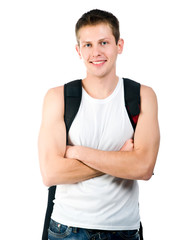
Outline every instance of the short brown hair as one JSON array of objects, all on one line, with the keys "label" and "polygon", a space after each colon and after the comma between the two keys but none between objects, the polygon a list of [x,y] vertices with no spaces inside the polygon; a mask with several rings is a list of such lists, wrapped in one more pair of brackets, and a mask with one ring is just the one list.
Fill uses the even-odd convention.
[{"label": "short brown hair", "polygon": [[109,25],[111,28],[113,35],[115,38],[116,44],[117,44],[120,37],[119,22],[118,20],[112,13],[105,11],[97,9],[95,9],[88,12],[84,13],[81,17],[77,22],[75,28],[75,32],[78,44],[79,42],[79,38],[78,33],[81,28],[88,25],[92,25],[90,26],[96,25],[101,23],[105,23]]}]

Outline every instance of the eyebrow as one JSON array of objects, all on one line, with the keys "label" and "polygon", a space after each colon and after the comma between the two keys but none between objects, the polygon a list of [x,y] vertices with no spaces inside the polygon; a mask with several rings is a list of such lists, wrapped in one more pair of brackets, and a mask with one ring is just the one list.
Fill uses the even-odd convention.
[{"label": "eyebrow", "polygon": [[[99,39],[98,42],[107,41],[111,39],[108,38],[101,38],[103,39]],[[92,43],[92,41],[81,41],[81,44],[85,44]]]},{"label": "eyebrow", "polygon": [[108,38],[103,38],[101,39],[97,40],[100,41],[111,40]]}]

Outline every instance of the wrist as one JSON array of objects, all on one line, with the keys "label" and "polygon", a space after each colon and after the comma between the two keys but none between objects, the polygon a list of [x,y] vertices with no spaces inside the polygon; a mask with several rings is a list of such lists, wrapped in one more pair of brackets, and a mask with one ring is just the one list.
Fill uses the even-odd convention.
[{"label": "wrist", "polygon": [[78,155],[79,151],[78,150],[79,146],[67,146],[66,148],[66,152],[65,156],[66,158],[75,159],[79,160]]},{"label": "wrist", "polygon": [[74,146],[73,148],[74,152],[73,150],[74,157],[75,159],[80,160],[79,158],[79,154],[80,150],[79,151],[80,147],[81,146]]}]

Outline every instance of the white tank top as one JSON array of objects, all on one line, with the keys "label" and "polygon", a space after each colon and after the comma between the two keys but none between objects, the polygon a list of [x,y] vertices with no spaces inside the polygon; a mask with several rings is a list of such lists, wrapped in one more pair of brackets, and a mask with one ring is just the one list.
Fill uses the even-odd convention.
[{"label": "white tank top", "polygon": [[[137,181],[121,179],[105,174],[105,175],[74,184],[70,184],[58,185],[56,191],[56,195],[52,219],[65,225],[76,227],[92,229],[113,230],[129,230],[138,229],[140,224],[140,220],[138,202],[138,197],[139,191]],[[123,79],[120,78],[114,91],[110,96],[105,99],[95,99],[88,95],[86,91],[82,88],[82,98],[80,107],[69,132],[69,143],[72,145],[79,145],[107,151],[119,151],[127,139],[132,138],[134,132],[125,108],[124,99],[124,94]]]}]

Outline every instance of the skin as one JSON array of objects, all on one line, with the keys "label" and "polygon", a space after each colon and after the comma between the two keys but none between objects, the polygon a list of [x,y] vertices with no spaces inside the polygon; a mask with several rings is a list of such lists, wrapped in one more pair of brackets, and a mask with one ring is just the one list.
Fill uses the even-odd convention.
[{"label": "skin", "polygon": [[42,122],[40,130],[38,143],[39,153],[39,159],[41,172],[44,184],[48,187],[54,185],[70,183],[74,183],[86,180],[95,177],[102,175],[102,173],[98,171],[87,166],[78,160],[72,159],[65,157],[66,145],[66,129],[63,117],[64,113],[63,86],[61,86],[56,88],[50,89],[47,93],[44,100],[42,118]]},{"label": "skin", "polygon": [[122,38],[119,40],[117,45],[114,37],[110,28],[108,24],[100,24],[95,26],[87,26],[80,29],[79,34],[80,38],[79,45],[76,45],[76,49],[80,58],[82,59],[85,65],[86,69],[86,77],[83,81],[83,86],[90,96],[99,99],[105,98],[111,94],[115,88],[118,82],[118,78],[116,75],[116,62],[118,54],[122,54],[124,42]]},{"label": "skin", "polygon": [[141,112],[138,121],[134,137],[134,142],[132,150],[127,150],[131,143],[130,141],[125,143],[122,149],[124,151],[102,151],[85,147],[80,146],[76,146],[68,147],[66,152],[66,156],[71,158],[75,158],[81,161],[89,166],[94,168],[107,174],[122,178],[128,179],[139,180],[149,180],[152,176],[157,156],[159,145],[160,134],[159,133],[159,128],[157,118],[157,104],[156,97],[153,91],[149,87],[141,86],[141,95],[142,103]]},{"label": "skin", "polygon": [[[126,141],[120,151],[102,151],[81,146],[66,146],[66,128],[63,117],[64,113],[64,105],[63,86],[51,89],[47,93],[45,97],[43,107],[42,122],[39,137],[39,153],[40,167],[44,184],[47,186],[70,183],[75,183],[99,176],[105,173],[118,177],[129,179],[141,179],[148,180],[152,175],[156,161],[159,145],[160,137],[157,113],[157,101],[155,93],[151,88],[142,85],[140,94],[141,96],[141,110],[133,140]],[[109,96],[114,90],[118,82],[118,78],[116,75],[116,62],[118,54],[122,54],[124,42],[121,38],[116,45],[116,43],[110,27],[106,24],[100,24],[93,26],[85,26],[79,30],[79,44],[75,46],[79,56],[83,61],[86,67],[86,77],[82,82],[83,86],[90,96],[99,99],[103,99]]]}]

